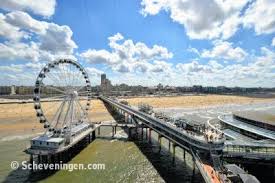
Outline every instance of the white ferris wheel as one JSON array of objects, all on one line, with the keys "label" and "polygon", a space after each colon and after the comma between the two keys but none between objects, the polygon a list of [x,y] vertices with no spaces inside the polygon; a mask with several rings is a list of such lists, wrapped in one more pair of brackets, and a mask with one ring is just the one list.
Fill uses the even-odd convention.
[{"label": "white ferris wheel", "polygon": [[34,94],[34,107],[36,111],[36,115],[39,120],[39,122],[43,124],[45,129],[46,129],[46,133],[49,133],[57,137],[62,136],[67,136],[71,134],[72,127],[89,121],[88,116],[88,111],[90,106],[91,96],[91,84],[87,73],[83,67],[77,62],[69,59],[60,59],[49,63],[44,67],[42,69],[38,75],[35,83]]}]

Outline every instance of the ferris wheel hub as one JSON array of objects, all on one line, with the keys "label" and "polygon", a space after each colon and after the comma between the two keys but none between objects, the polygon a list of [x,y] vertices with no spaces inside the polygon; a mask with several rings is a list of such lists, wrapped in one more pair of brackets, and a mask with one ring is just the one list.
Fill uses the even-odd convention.
[{"label": "ferris wheel hub", "polygon": [[73,91],[74,98],[75,97],[79,96],[78,95],[78,92],[77,91]]}]

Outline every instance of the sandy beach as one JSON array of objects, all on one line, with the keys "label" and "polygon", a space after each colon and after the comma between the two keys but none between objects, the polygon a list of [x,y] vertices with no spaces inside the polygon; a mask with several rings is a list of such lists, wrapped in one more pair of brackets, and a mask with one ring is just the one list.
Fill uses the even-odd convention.
[{"label": "sandy beach", "polygon": [[261,102],[270,101],[275,100],[275,98],[258,98],[241,96],[221,95],[191,95],[187,96],[165,97],[151,97],[135,98],[131,98],[125,99],[130,103],[128,104],[136,106],[141,103],[146,103],[156,108],[160,108],[179,107],[201,107],[217,105],[228,104],[245,104]]}]

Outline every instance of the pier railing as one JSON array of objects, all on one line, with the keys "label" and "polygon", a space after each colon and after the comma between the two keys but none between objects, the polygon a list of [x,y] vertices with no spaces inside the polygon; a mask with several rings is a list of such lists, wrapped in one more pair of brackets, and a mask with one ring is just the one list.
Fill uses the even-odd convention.
[{"label": "pier railing", "polygon": [[227,144],[224,149],[223,152],[228,153],[228,154],[235,153],[242,154],[243,156],[250,155],[261,155],[270,156],[275,158],[275,146],[260,146],[242,145],[232,145]]}]

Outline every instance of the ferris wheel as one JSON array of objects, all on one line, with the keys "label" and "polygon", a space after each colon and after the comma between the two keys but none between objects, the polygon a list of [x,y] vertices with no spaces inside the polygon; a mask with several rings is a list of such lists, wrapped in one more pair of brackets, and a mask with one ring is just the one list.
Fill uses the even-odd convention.
[{"label": "ferris wheel", "polygon": [[38,75],[35,83],[34,94],[34,107],[36,111],[36,115],[40,123],[44,124],[44,128],[46,129],[46,133],[51,133],[56,136],[64,135],[70,133],[72,127],[85,122],[89,122],[88,115],[88,111],[90,106],[91,96],[91,86],[90,81],[86,72],[82,66],[78,62],[68,59],[60,59],[49,63],[42,69]]}]

